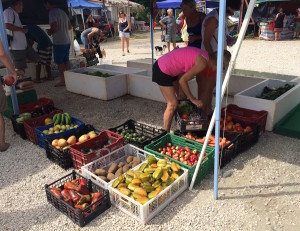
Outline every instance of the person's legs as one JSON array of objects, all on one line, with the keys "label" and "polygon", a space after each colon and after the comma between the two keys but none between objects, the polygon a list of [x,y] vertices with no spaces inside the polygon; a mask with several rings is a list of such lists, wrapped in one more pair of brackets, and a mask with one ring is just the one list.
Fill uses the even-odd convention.
[{"label": "person's legs", "polygon": [[171,87],[163,86],[159,86],[162,93],[167,103],[167,107],[164,113],[164,128],[168,133],[170,130],[171,126],[173,117],[175,112],[177,108],[178,102],[175,94],[175,90],[173,86]]},{"label": "person's legs", "polygon": [[126,38],[122,37],[121,38],[121,45],[122,55],[124,56],[125,55],[124,50],[124,39]]},{"label": "person's legs", "polygon": [[170,42],[167,42],[167,47],[169,53],[170,51]]},{"label": "person's legs", "polygon": [[127,53],[129,53],[129,38],[130,37],[126,38],[126,43],[127,49]]},{"label": "person's legs", "polygon": [[3,152],[7,150],[9,146],[9,144],[5,142],[5,122],[3,117],[1,113],[7,109],[7,100],[3,89],[1,85],[0,93],[0,152]]},{"label": "person's legs", "polygon": [[177,48],[176,47],[176,42],[173,42],[173,49]]},{"label": "person's legs", "polygon": [[64,76],[64,72],[68,66],[70,64],[66,64],[69,62],[69,54],[70,44],[66,45],[54,45],[53,47],[54,61],[58,66],[60,78],[60,82],[55,85],[55,87],[62,86],[66,85],[65,84]]},{"label": "person's legs", "polygon": [[278,39],[278,32],[275,32],[275,41],[279,40]]},{"label": "person's legs", "polygon": [[187,47],[188,45],[188,41],[184,41],[184,47]]},{"label": "person's legs", "polygon": [[47,80],[52,80],[51,68],[50,65],[46,65],[45,68],[46,66]]}]

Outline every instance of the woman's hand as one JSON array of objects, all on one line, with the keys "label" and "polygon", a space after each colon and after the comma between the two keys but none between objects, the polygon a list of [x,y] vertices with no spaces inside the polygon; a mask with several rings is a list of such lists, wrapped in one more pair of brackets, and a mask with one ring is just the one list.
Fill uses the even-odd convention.
[{"label": "woman's hand", "polygon": [[194,98],[195,99],[191,99],[191,101],[196,107],[201,108],[203,107],[203,105],[202,101]]}]

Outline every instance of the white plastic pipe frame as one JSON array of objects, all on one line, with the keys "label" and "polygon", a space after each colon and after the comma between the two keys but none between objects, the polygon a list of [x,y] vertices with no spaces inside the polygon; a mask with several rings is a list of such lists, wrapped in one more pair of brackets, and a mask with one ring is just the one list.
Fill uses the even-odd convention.
[{"label": "white plastic pipe frame", "polygon": [[[196,177],[198,173],[203,156],[208,143],[208,139],[212,132],[216,117],[217,109],[220,114],[221,104],[222,101],[232,73],[239,51],[247,29],[256,1],[257,0],[250,0],[250,1],[239,35],[227,71],[222,87],[222,92],[218,99],[216,95],[216,106],[218,102],[218,108],[216,107],[213,114],[206,136],[195,171],[190,185],[189,190],[192,190],[195,182]],[[214,194],[216,200],[218,191],[217,187],[218,183],[218,164],[219,166],[218,158],[219,154],[218,152],[214,154],[216,159],[215,161]],[[218,64],[217,77],[217,81],[221,81],[221,77],[222,71],[221,73],[219,62]],[[218,62],[219,60],[219,56],[222,61],[221,64],[223,63],[223,51],[218,50]],[[224,7],[226,0],[222,1],[220,1],[220,6]],[[220,22],[224,22],[224,18],[222,18],[220,13],[219,20]],[[219,142],[216,142],[215,146],[219,151]],[[219,26],[219,32],[218,36],[223,31]],[[220,126],[220,118],[218,118],[218,123]],[[220,130],[215,130],[219,135]],[[225,10],[224,8],[219,10],[220,12]],[[223,35],[219,38],[224,37]],[[221,24],[224,26],[224,23]],[[225,16],[223,13],[223,17]]]}]

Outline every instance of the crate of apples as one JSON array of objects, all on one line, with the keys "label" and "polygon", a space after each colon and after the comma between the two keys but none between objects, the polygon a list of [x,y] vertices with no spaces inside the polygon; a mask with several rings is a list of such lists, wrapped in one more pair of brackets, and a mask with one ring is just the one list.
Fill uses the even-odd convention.
[{"label": "crate of apples", "polygon": [[[192,150],[188,147],[175,146],[170,143],[167,143],[165,147],[157,149],[159,150],[157,151],[161,154],[165,155],[183,163],[184,164],[191,166],[197,164],[200,154],[197,149]],[[206,153],[204,153],[204,158],[206,155]]]},{"label": "crate of apples", "polygon": [[222,117],[220,120],[220,129],[222,130],[236,132],[240,133],[247,132],[252,132],[252,130],[251,126],[243,126],[239,123],[238,122],[236,123],[233,121],[231,116],[229,115],[228,114],[225,120]]}]

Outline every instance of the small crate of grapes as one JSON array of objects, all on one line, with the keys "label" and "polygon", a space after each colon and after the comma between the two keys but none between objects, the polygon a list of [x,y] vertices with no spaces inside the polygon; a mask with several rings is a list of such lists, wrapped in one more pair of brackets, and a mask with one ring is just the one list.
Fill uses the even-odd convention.
[{"label": "small crate of grapes", "polygon": [[87,164],[99,158],[108,154],[108,153],[113,151],[123,146],[124,144],[123,137],[120,135],[107,130],[104,130],[99,134],[95,137],[86,141],[81,143],[77,143],[69,147],[73,162],[74,168],[78,169]]},{"label": "small crate of grapes", "polygon": [[209,124],[208,123],[208,118],[206,114],[200,109],[198,108],[188,100],[182,100],[178,102],[178,107],[175,113],[175,120],[177,123],[177,128],[182,132],[194,131],[207,130]]},{"label": "small crate of grapes", "polygon": [[122,135],[124,138],[124,144],[130,143],[138,147],[142,148],[153,141],[159,138],[167,133],[164,129],[154,127],[140,122],[137,122],[131,119],[125,122],[125,123],[113,128],[110,128],[109,130],[117,133]]},{"label": "small crate of grapes", "polygon": [[[73,169],[72,173],[65,176],[50,184],[45,184],[45,189],[48,202],[61,212],[67,216],[75,223],[81,227],[84,226],[111,207],[111,204],[108,190],[106,190],[95,184],[91,181],[85,178],[81,175],[77,173]],[[83,197],[89,197],[85,199],[85,203],[81,203]],[[74,181],[78,182],[77,186],[73,183]],[[68,188],[75,188],[71,190],[65,190]],[[84,196],[80,197],[80,192]],[[76,204],[75,199],[78,199]],[[81,185],[85,185],[86,182],[86,187]],[[69,198],[65,197],[69,195]],[[70,193],[72,190],[72,194]]]},{"label": "small crate of grapes", "polygon": [[[146,152],[146,151],[134,146],[130,144],[127,144],[120,148],[86,165],[81,167],[82,175],[90,179],[95,183],[106,189],[107,189],[109,184],[112,180],[107,179],[108,173],[113,164],[117,165],[111,172],[116,179],[119,175],[124,173],[133,167],[143,162],[150,153]],[[103,173],[99,171],[103,171]],[[122,170],[119,169],[122,168]]]},{"label": "small crate of grapes", "polygon": [[[164,136],[150,144],[144,147],[144,149],[149,152],[160,158],[166,158],[173,162],[177,163],[182,167],[188,169],[189,173],[189,180],[190,182],[195,171],[199,156],[202,149],[203,145],[195,141],[188,139],[175,135],[169,133]],[[198,174],[195,183],[200,182],[207,175],[213,170],[214,162],[214,147],[207,147],[205,151],[205,155],[200,166]]]}]

